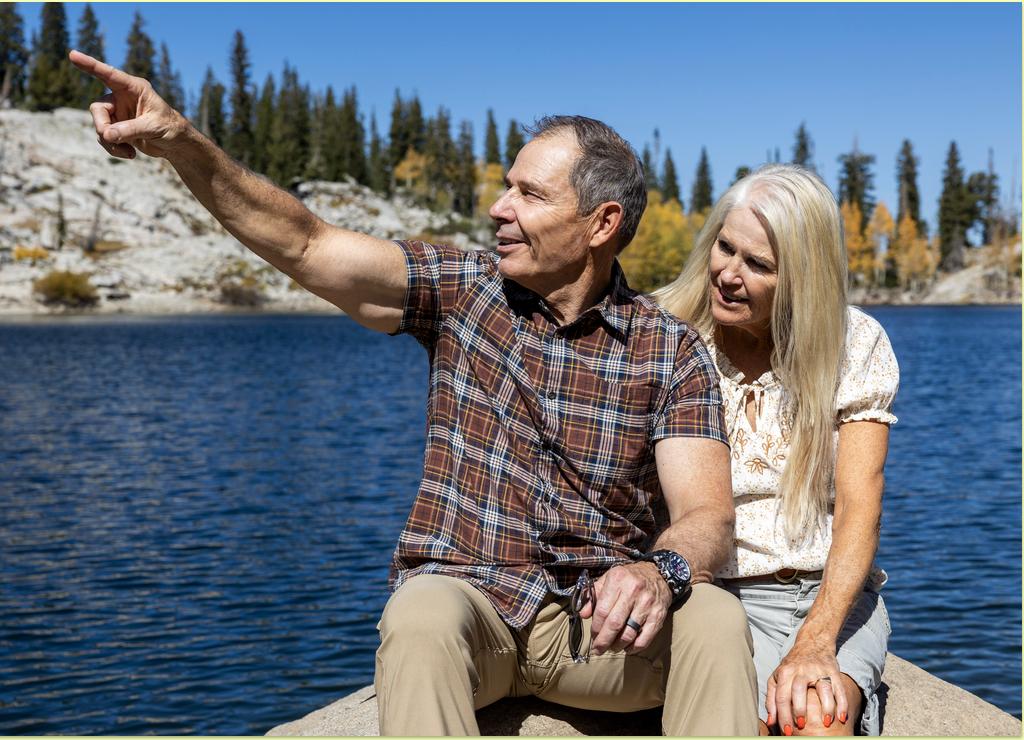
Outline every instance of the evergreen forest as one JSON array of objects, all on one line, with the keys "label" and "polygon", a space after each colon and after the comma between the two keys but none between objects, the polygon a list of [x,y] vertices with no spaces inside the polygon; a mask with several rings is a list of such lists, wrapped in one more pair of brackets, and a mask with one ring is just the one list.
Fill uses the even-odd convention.
[{"label": "evergreen forest", "polygon": [[[356,87],[313,90],[287,62],[279,74],[255,81],[245,37],[239,30],[226,42],[230,79],[221,81],[208,66],[200,90],[185,90],[167,46],[150,37],[142,13],[136,12],[128,35],[125,60],[106,60],[151,81],[157,92],[239,162],[288,189],[306,180],[340,181],[348,178],[386,196],[401,190],[428,207],[457,214],[469,230],[487,222],[486,209],[504,187],[502,177],[525,142],[526,131],[520,121],[508,120],[503,133],[489,109],[479,157],[473,127],[467,119],[456,123],[443,105],[426,112],[417,95],[395,92],[388,121],[361,112]],[[860,150],[855,139],[849,151],[838,156],[839,174],[834,190],[840,203],[848,255],[851,286],[922,288],[939,273],[962,269],[969,246],[1009,244],[1020,237],[1016,208],[1003,207],[991,149],[986,170],[966,172],[955,140],[950,142],[943,171],[937,223],[932,229],[922,216],[918,185],[919,159],[909,138],[904,138],[891,171],[897,181],[898,203],[889,205],[874,198],[875,156]],[[23,21],[15,3],[0,3],[0,107],[48,112],[59,107],[85,108],[104,92],[100,84],[75,69],[66,59],[70,47],[105,60],[104,37],[91,6],[86,3],[72,38],[62,3],[43,3],[39,30],[27,44]],[[701,146],[691,192],[683,194],[671,149],[662,150],[660,132],[656,128],[641,153],[649,192],[649,205],[633,243],[620,259],[633,287],[646,292],[676,278],[717,195],[706,148]],[[814,141],[804,122],[795,130],[791,156],[784,158],[778,148],[766,153],[766,162],[790,161],[815,170]],[[727,187],[753,169],[743,165],[724,183]]]}]

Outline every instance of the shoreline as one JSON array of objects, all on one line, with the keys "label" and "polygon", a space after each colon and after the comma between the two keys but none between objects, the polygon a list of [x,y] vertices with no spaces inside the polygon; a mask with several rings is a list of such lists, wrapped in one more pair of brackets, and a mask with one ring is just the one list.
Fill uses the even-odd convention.
[{"label": "shoreline", "polygon": [[[348,316],[341,309],[329,304],[322,307],[308,304],[291,308],[286,305],[270,305],[265,308],[226,306],[212,304],[192,310],[178,306],[166,309],[156,308],[136,310],[74,309],[51,309],[43,306],[33,311],[0,311],[0,324],[18,324],[44,320],[104,319],[111,318],[138,319],[209,317],[227,316],[264,317],[284,316],[315,317]],[[1023,306],[1020,297],[998,301],[925,303],[850,301],[850,305],[867,308],[881,307],[906,309],[925,308],[970,308]]]}]

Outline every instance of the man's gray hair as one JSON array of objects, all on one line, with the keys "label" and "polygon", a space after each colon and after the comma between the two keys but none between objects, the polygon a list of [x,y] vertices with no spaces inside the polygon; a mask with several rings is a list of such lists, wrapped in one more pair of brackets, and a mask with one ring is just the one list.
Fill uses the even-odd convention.
[{"label": "man's gray hair", "polygon": [[527,132],[535,138],[551,135],[563,130],[571,130],[581,152],[570,173],[570,181],[578,200],[577,213],[581,216],[590,215],[602,202],[617,201],[622,207],[622,219],[619,231],[620,244],[617,251],[624,249],[634,237],[647,203],[646,183],[642,164],[634,149],[608,125],[597,120],[581,116],[556,115],[540,118]]}]

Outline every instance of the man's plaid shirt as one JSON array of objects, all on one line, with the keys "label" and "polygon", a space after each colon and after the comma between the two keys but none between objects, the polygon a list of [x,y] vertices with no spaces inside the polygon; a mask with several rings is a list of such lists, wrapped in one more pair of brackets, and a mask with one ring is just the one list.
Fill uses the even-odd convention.
[{"label": "man's plaid shirt", "polygon": [[398,242],[406,254],[409,287],[399,331],[414,335],[430,352],[427,442],[422,483],[393,558],[392,584],[395,588],[420,572],[455,576],[480,588],[509,626],[520,629],[534,617],[548,593],[568,594],[583,567],[596,575],[616,564],[635,559],[664,525],[666,517],[655,465],[654,442],[669,436],[709,437],[727,444],[716,370],[697,333],[630,289],[616,262],[609,294],[570,324],[558,326],[537,295],[500,276],[497,256],[414,242]]}]

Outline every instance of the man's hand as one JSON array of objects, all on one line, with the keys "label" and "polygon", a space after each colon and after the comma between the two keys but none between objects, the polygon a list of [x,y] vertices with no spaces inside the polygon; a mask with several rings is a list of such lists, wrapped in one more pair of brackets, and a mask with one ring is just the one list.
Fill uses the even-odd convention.
[{"label": "man's hand", "polygon": [[[594,582],[596,603],[587,603],[581,611],[583,618],[593,616],[591,650],[599,655],[609,650],[625,650],[630,653],[638,652],[649,646],[662,627],[672,601],[671,591],[655,565],[646,561],[612,567]],[[642,626],[639,633],[626,622],[631,619]]]},{"label": "man's hand", "polygon": [[168,157],[173,142],[188,125],[187,120],[157,95],[148,80],[133,76],[78,51],[71,51],[68,58],[77,68],[102,82],[112,91],[89,106],[99,142],[111,156],[132,160],[138,150],[152,157]]}]

